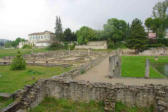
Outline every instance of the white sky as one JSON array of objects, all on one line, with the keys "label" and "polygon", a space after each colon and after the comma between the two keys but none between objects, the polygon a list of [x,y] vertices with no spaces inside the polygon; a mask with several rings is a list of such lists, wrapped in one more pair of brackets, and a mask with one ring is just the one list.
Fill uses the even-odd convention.
[{"label": "white sky", "polygon": [[63,26],[64,29],[68,27],[69,27],[74,31],[78,29],[83,25],[91,27],[95,29],[102,29],[103,26],[109,18],[117,18],[127,20],[125,21],[130,22],[135,18],[139,18],[143,20],[148,17],[152,15],[152,9],[155,4],[159,1],[164,1],[162,0],[0,0],[0,39],[8,39],[12,40],[18,37],[26,38],[29,33],[37,32],[41,32],[45,30],[53,31],[54,33],[55,22],[55,18],[56,16],[60,16],[62,20]]}]

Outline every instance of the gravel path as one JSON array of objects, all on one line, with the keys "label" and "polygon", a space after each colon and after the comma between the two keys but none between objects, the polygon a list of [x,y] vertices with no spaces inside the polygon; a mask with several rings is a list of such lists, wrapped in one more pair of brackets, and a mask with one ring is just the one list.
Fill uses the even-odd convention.
[{"label": "gravel path", "polygon": [[110,79],[106,77],[108,75],[109,61],[109,57],[108,57],[99,64],[91,69],[85,73],[81,75],[76,77],[74,80],[83,80],[93,82],[102,82],[111,83],[113,84],[120,83],[128,85],[138,85],[153,84],[157,84],[168,85],[168,79],[145,79],[129,78],[116,78]]}]

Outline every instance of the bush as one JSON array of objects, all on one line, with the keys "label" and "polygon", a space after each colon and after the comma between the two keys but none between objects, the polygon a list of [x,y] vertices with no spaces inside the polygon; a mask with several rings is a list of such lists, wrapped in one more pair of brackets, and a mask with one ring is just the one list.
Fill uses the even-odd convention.
[{"label": "bush", "polygon": [[126,48],[125,42],[124,41],[120,41],[115,43],[112,41],[108,41],[107,45],[108,43],[108,49],[113,49],[122,48]]},{"label": "bush", "polygon": [[56,43],[51,45],[46,49],[51,50],[59,50],[64,49],[69,50],[70,47],[70,50],[74,50],[75,46],[75,43],[71,44],[73,45],[68,45],[68,42],[64,42],[63,44],[60,43]]},{"label": "bush", "polygon": [[168,39],[149,39],[148,42],[148,48],[159,47],[167,47],[168,45]]},{"label": "bush", "polygon": [[26,49],[32,49],[32,46],[28,45],[25,45],[21,48]]},{"label": "bush", "polygon": [[77,44],[73,43],[74,44],[65,46],[68,51],[70,47],[70,50],[74,50],[75,49],[75,45]]},{"label": "bush", "polygon": [[57,42],[52,44],[46,49],[49,50],[56,50],[65,49],[64,45],[60,44],[62,43]]},{"label": "bush", "polygon": [[12,60],[11,67],[10,69],[13,70],[22,70],[26,69],[26,63],[20,51],[18,51],[17,56]]},{"label": "bush", "polygon": [[127,47],[131,49],[135,49],[137,53],[142,52],[147,49],[148,49],[148,44],[146,39],[131,39],[127,41]]}]

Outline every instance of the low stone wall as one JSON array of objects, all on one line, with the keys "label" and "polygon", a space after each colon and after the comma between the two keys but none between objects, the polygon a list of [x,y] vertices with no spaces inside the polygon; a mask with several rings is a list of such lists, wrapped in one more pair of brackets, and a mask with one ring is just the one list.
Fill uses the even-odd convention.
[{"label": "low stone wall", "polygon": [[114,112],[116,102],[120,101],[129,106],[148,107],[152,105],[155,107],[156,112],[167,112],[168,110],[168,86],[156,85],[134,86],[128,86],[120,84],[112,85],[113,84],[103,83],[92,83],[84,81],[74,81],[69,79],[63,78],[56,78],[58,79],[53,79],[41,80],[34,84],[35,85],[25,87],[25,89],[21,91],[18,99],[20,99],[19,101],[14,103],[13,107],[10,108],[10,111],[1,111],[4,112],[18,112],[22,111],[23,112],[38,105],[45,97],[63,98],[70,99],[76,101],[83,101],[87,102],[91,100],[100,101],[104,101],[105,107],[103,108],[107,111],[111,111]]},{"label": "low stone wall", "polygon": [[152,48],[148,50],[146,50],[143,52],[138,55],[152,56],[167,56],[168,54],[168,48]]},{"label": "low stone wall", "polygon": [[87,45],[79,45],[75,46],[75,49],[107,49],[107,42],[105,41],[91,41],[93,42],[88,42]]}]

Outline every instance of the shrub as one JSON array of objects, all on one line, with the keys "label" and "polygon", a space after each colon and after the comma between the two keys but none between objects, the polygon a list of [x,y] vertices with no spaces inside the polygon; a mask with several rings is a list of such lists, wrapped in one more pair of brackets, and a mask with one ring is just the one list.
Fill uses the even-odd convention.
[{"label": "shrub", "polygon": [[51,50],[57,50],[64,49],[64,45],[60,44],[62,43],[56,42],[52,44],[46,49]]},{"label": "shrub", "polygon": [[26,49],[32,49],[32,46],[28,45],[25,45],[21,48]]},{"label": "shrub", "polygon": [[127,44],[123,41],[120,41],[115,43],[112,41],[108,41],[107,45],[108,43],[108,49],[112,49],[123,48],[127,48],[126,45]]},{"label": "shrub", "polygon": [[86,71],[83,69],[81,69],[80,72],[80,74],[84,74]]},{"label": "shrub", "polygon": [[22,70],[26,69],[26,63],[20,51],[18,51],[17,55],[12,61],[10,69],[13,70]]},{"label": "shrub", "polygon": [[74,50],[75,49],[75,45],[77,44],[73,43],[71,45],[65,44],[64,45],[65,49],[69,50],[70,47],[70,50]]}]

